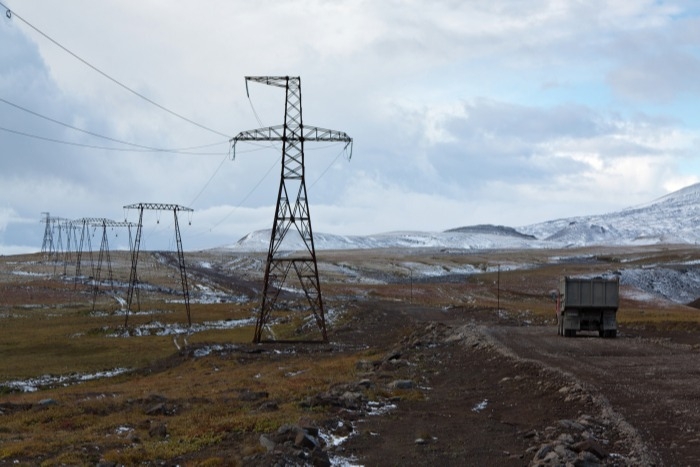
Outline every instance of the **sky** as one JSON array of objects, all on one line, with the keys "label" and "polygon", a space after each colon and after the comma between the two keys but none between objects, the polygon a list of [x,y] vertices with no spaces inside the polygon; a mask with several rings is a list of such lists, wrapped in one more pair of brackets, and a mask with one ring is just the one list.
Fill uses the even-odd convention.
[{"label": "sky", "polygon": [[[379,1],[361,0],[204,0],[197,2],[150,0],[21,0],[0,0],[0,255],[41,250],[44,237],[44,216],[73,220],[88,217],[137,222],[139,211],[123,207],[135,203],[176,204],[194,209],[178,216],[185,251],[231,245],[248,233],[272,227],[280,175],[281,145],[238,143],[234,159],[229,140],[242,131],[284,123],[284,90],[250,82],[247,96],[244,76],[300,76],[304,124],[343,131],[354,139],[350,161],[341,144],[305,143],[306,180],[313,231],[343,235],[364,235],[405,230],[436,231],[476,224],[523,226],[565,217],[606,213],[648,202],[700,180],[700,7],[696,1],[562,0]],[[141,249],[175,249],[172,211],[144,211]],[[115,227],[108,232],[111,249],[129,247],[125,228]],[[93,228],[93,244],[101,238],[101,228]]]}]

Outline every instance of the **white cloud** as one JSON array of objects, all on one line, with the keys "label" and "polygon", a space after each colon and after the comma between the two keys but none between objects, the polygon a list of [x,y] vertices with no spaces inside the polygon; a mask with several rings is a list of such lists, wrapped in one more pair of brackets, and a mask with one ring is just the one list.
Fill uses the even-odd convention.
[{"label": "white cloud", "polygon": [[[598,0],[592,2],[491,0],[456,2],[346,0],[335,2],[305,0],[252,2],[211,0],[192,5],[184,2],[70,0],[57,4],[29,0],[9,2],[21,16],[97,67],[137,91],[191,119],[227,134],[283,122],[284,91],[251,83],[249,102],[245,94],[244,75],[302,75],[305,123],[348,132],[356,140],[351,163],[335,158],[341,148],[307,143],[306,168],[314,230],[343,234],[370,233],[402,229],[438,230],[470,223],[524,224],[559,217],[607,211],[648,201],[699,177],[688,168],[700,145],[697,118],[686,112],[698,99],[698,15],[682,2]],[[0,131],[5,156],[0,159],[0,202],[24,219],[36,219],[43,210],[65,217],[124,217],[122,205],[139,202],[192,203],[196,211],[182,236],[196,248],[230,243],[251,231],[271,226],[279,178],[279,149],[249,152],[254,146],[241,147],[235,161],[226,161],[227,138],[200,129],[152,106],[75,60],[15,18],[3,17],[0,23],[0,97],[80,128],[149,146],[174,148],[219,142],[208,156],[111,152],[34,140]],[[0,103],[0,126],[56,139],[92,145],[114,144],[72,131]],[[41,224],[34,233],[7,221],[3,242],[9,244],[41,243]],[[150,225],[153,240],[167,237],[169,233]]]}]

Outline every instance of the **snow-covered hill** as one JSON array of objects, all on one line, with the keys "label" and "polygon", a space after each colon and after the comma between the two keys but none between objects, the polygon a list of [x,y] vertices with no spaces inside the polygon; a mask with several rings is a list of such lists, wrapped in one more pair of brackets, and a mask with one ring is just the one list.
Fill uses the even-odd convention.
[{"label": "snow-covered hill", "polygon": [[603,215],[595,215],[556,220],[519,228],[520,232],[532,235],[541,240],[566,246],[655,244],[662,243],[684,243],[695,244],[700,238],[700,184],[695,184],[646,204]]},{"label": "snow-covered hill", "polygon": [[[694,244],[700,240],[700,184],[695,184],[646,204],[607,214],[576,217],[556,220],[515,228],[503,226],[484,225],[461,227],[441,232],[393,232],[364,236],[346,236],[318,233],[314,233],[314,245],[317,250],[365,249],[378,248],[432,248],[455,249],[497,249],[556,248],[595,245],[632,245],[685,243]],[[270,229],[249,233],[230,248],[240,251],[266,251],[269,245]],[[291,229],[285,238],[284,250],[304,249],[302,241]]]}]

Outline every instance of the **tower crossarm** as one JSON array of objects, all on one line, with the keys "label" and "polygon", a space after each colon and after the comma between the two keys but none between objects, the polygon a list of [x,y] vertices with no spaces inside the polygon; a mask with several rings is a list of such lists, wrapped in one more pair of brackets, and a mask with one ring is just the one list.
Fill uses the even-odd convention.
[{"label": "tower crossarm", "polygon": [[344,142],[346,151],[349,147],[348,160],[352,158],[352,146],[353,140],[345,132],[306,125],[302,125],[296,129],[288,127],[285,136],[284,125],[278,125],[269,127],[254,129],[241,132],[236,136],[230,140],[233,150],[233,157],[235,160],[235,151],[237,142],[242,141],[299,141],[303,142],[307,141],[316,142]]},{"label": "tower crossarm", "polygon": [[79,225],[83,224],[95,227],[99,227],[103,226],[110,227],[134,227],[137,225],[135,223],[119,221],[114,220],[105,218],[83,218],[70,221],[70,224],[75,225]]},{"label": "tower crossarm", "polygon": [[273,86],[277,87],[286,88],[289,80],[299,80],[299,77],[277,76],[246,76],[245,78],[247,95],[248,93],[248,82],[251,81]]},{"label": "tower crossarm", "polygon": [[137,203],[133,204],[124,206],[124,209],[154,210],[180,211],[187,212],[191,212],[195,211],[191,208],[175,204],[153,203]]}]

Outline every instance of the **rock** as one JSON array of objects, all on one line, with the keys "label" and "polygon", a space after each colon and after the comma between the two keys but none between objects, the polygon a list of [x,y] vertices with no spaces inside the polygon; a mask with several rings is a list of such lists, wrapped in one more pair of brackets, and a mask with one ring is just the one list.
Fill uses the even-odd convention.
[{"label": "rock", "polygon": [[576,467],[597,467],[602,465],[599,460],[596,456],[588,452],[581,452],[573,464]]},{"label": "rock", "polygon": [[552,446],[548,444],[545,444],[538,450],[535,456],[535,459],[544,459],[552,450]]},{"label": "rock", "polygon": [[412,389],[415,387],[415,383],[411,380],[395,380],[389,384],[390,387],[394,389]]},{"label": "rock", "polygon": [[318,438],[320,432],[318,427],[312,426],[302,426],[301,429],[309,435],[315,438]]},{"label": "rock", "polygon": [[252,391],[245,389],[239,393],[238,399],[241,401],[248,402],[258,401],[259,400],[268,398],[269,394],[265,391]]},{"label": "rock", "polygon": [[315,448],[311,453],[310,459],[311,463],[314,467],[331,467],[331,462],[329,458],[328,454],[319,448]]},{"label": "rock", "polygon": [[559,442],[565,445],[570,445],[574,443],[574,439],[573,438],[570,434],[566,433],[561,433],[557,439]]},{"label": "rock", "polygon": [[165,439],[168,435],[167,429],[167,425],[163,423],[153,423],[149,429],[149,436],[152,438]]},{"label": "rock", "polygon": [[276,401],[266,401],[258,407],[258,411],[266,411],[268,412],[275,411],[279,410],[279,407]]},{"label": "rock", "polygon": [[579,416],[578,423],[579,423],[585,426],[590,426],[593,424],[593,420],[594,420],[592,416],[586,414]]},{"label": "rock", "polygon": [[48,399],[43,399],[38,402],[37,405],[40,407],[46,407],[54,405],[57,405],[57,403],[54,399],[46,398]]},{"label": "rock", "polygon": [[275,449],[277,443],[276,443],[266,435],[262,434],[259,439],[260,444],[269,452]]},{"label": "rock", "polygon": [[145,412],[146,415],[162,415],[166,414],[165,404],[161,402],[154,405],[148,408]]},{"label": "rock", "polygon": [[363,396],[361,393],[357,392],[346,391],[341,395],[339,397],[340,400],[346,403],[355,403],[362,400]]},{"label": "rock", "polygon": [[566,419],[562,419],[564,420],[559,420],[558,424],[562,427],[566,429],[573,429],[579,431],[583,431],[585,428],[585,426],[578,422]]},{"label": "rock", "polygon": [[365,372],[373,372],[378,365],[378,363],[373,362],[365,360],[361,360],[357,362],[355,366],[357,370]]},{"label": "rock", "polygon": [[565,460],[574,459],[576,458],[576,453],[567,448],[565,444],[559,444],[555,446],[554,451],[558,456],[559,457]]},{"label": "rock", "polygon": [[599,459],[604,459],[609,455],[602,446],[594,439],[590,438],[572,445],[572,449],[576,452],[588,452],[594,455]]},{"label": "rock", "polygon": [[311,450],[319,447],[319,442],[314,438],[304,431],[303,430],[299,430],[294,441],[294,445],[298,447]]},{"label": "rock", "polygon": [[356,383],[355,387],[359,389],[368,389],[372,387],[373,385],[372,381],[368,379],[364,379]]}]

